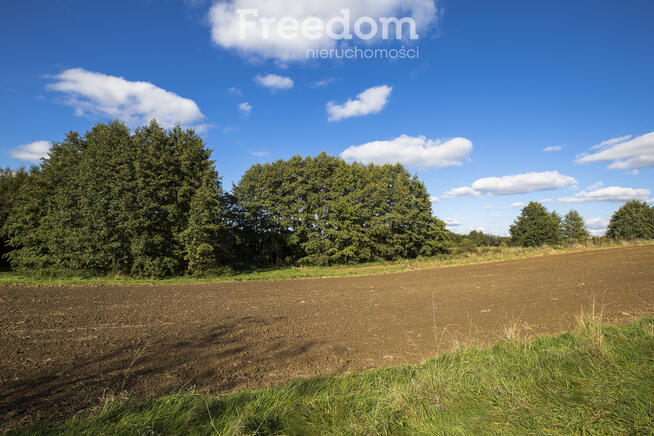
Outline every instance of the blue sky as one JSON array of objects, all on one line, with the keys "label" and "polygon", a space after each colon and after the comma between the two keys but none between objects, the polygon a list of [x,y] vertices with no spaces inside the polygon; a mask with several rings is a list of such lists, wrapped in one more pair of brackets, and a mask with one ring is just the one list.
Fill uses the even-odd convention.
[{"label": "blue sky", "polygon": [[[402,161],[423,180],[434,199],[434,213],[460,232],[478,228],[504,235],[524,202],[546,200],[547,206],[563,214],[572,208],[579,210],[597,233],[626,198],[654,198],[654,27],[654,2],[512,1],[421,0],[299,1],[291,8],[291,2],[263,0],[132,0],[128,1],[10,0],[2,4],[0,91],[0,166],[18,167],[46,152],[49,141],[61,141],[68,130],[84,131],[97,122],[119,118],[134,127],[153,116],[169,126],[177,122],[199,129],[210,148],[227,189],[254,163],[325,152],[367,162]],[[351,9],[356,17],[413,17],[420,39],[352,41],[257,40],[255,35],[241,40],[234,37],[234,11],[240,7],[258,7],[261,15],[299,18],[336,16],[341,8]],[[419,59],[328,59],[307,61],[303,53],[310,46],[333,48],[420,48]]]}]

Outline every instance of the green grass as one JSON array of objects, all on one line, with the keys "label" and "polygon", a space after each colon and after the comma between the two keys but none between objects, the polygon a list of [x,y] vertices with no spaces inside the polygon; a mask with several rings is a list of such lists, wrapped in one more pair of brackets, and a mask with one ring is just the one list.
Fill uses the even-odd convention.
[{"label": "green grass", "polygon": [[138,278],[121,276],[96,276],[92,277],[27,275],[9,271],[0,271],[0,285],[25,285],[29,286],[72,285],[184,284],[263,280],[272,280],[355,276],[388,273],[494,261],[541,256],[574,252],[631,246],[652,245],[654,241],[640,241],[638,242],[605,242],[569,245],[571,246],[530,248],[514,247],[487,247],[479,248],[472,252],[457,253],[435,257],[387,262],[378,262],[353,265],[323,266],[282,267],[203,277],[184,276],[167,279]]},{"label": "green grass", "polygon": [[21,429],[14,434],[117,435],[141,434],[200,435],[220,434],[303,435],[480,435],[493,434],[516,435],[577,434],[582,435],[650,435],[654,433],[654,317],[621,325],[603,326],[599,317],[588,316],[580,320],[576,329],[571,333],[527,341],[513,335],[490,348],[465,347],[420,365],[374,370],[346,376],[293,381],[283,386],[217,397],[193,393],[179,393],[143,402],[121,398],[110,400],[92,415],[72,419],[59,426]]}]

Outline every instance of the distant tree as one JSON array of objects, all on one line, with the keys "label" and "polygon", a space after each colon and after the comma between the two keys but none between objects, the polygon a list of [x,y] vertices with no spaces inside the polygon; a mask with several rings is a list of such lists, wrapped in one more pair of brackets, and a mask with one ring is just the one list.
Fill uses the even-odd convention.
[{"label": "distant tree", "polygon": [[563,219],[561,227],[562,238],[567,242],[576,242],[583,241],[589,238],[590,234],[587,229],[583,219],[579,213],[575,210],[572,210],[567,213]]},{"label": "distant tree", "polygon": [[474,246],[480,247],[486,245],[486,236],[483,232],[474,230],[469,233],[467,237],[471,242]]},{"label": "distant tree", "polygon": [[474,246],[479,247],[496,247],[500,246],[504,243],[508,242],[508,238],[503,237],[485,233],[481,231],[477,230],[472,230],[467,236]]},{"label": "distant tree", "polygon": [[531,202],[522,209],[521,214],[510,228],[511,239],[513,244],[521,246],[530,247],[540,246],[546,244],[554,245],[561,242],[561,219],[556,212],[548,212],[546,208],[541,204],[537,202]]},{"label": "distant tree", "polygon": [[611,219],[607,229],[607,236],[611,238],[631,240],[640,239],[654,239],[654,207],[650,207],[645,201],[629,201],[622,206],[619,210],[615,212]]}]

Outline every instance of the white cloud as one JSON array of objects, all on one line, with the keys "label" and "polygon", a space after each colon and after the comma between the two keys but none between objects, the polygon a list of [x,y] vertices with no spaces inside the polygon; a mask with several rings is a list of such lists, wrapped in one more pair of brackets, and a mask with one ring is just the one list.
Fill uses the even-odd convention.
[{"label": "white cloud", "polygon": [[654,131],[632,139],[632,136],[610,139],[590,148],[597,152],[591,153],[587,153],[577,156],[576,163],[582,163],[603,162],[610,161],[609,169],[626,170],[636,170],[642,168],[654,167]]},{"label": "white cloud", "polygon": [[526,205],[522,202],[515,202],[510,205],[510,208],[521,208],[525,206]]},{"label": "white cloud", "polygon": [[549,198],[548,198],[541,200],[540,203],[543,204],[547,204],[553,202],[553,199]]},{"label": "white cloud", "polygon": [[604,202],[620,202],[632,200],[646,200],[650,194],[650,189],[638,189],[613,186],[590,191],[582,191],[571,197],[558,198],[558,202],[569,203]]},{"label": "white cloud", "polygon": [[439,202],[439,197],[432,196],[430,197],[430,201],[431,203],[435,203]]},{"label": "white cloud", "polygon": [[11,153],[12,157],[18,159],[32,162],[37,163],[43,158],[48,156],[50,148],[50,142],[41,140],[26,144],[20,145],[14,149]]},{"label": "white cloud", "polygon": [[252,110],[252,106],[247,102],[244,102],[239,105],[239,111],[245,116],[249,116]]},{"label": "white cloud", "polygon": [[340,156],[347,161],[356,161],[366,163],[384,164],[389,163],[393,164],[399,162],[413,167],[426,168],[437,168],[462,165],[463,161],[467,160],[473,148],[472,144],[467,138],[457,138],[446,140],[431,140],[423,136],[413,137],[403,135],[392,140],[372,142],[357,146],[350,146]]},{"label": "white cloud", "polygon": [[346,102],[340,105],[333,102],[327,103],[327,110],[329,117],[329,121],[337,121],[353,117],[379,113],[384,108],[387,103],[393,88],[385,85],[370,88],[357,95],[356,99],[350,99]]},{"label": "white cloud", "polygon": [[605,234],[607,226],[609,225],[610,220],[603,218],[593,218],[585,220],[586,227],[593,236],[601,236]]},{"label": "white cloud", "polygon": [[443,196],[443,198],[449,198],[462,196],[475,197],[481,197],[482,195],[481,193],[470,187],[459,187],[450,190],[446,192]]},{"label": "white cloud", "polygon": [[178,123],[189,126],[202,120],[204,116],[194,101],[180,96],[160,88],[148,82],[126,80],[121,77],[112,76],[77,68],[67,70],[54,77],[57,82],[47,85],[49,89],[64,93],[66,97],[65,103],[73,107],[77,116],[86,116],[90,115],[120,120],[132,126],[145,124],[155,118],[163,127],[171,127]]},{"label": "white cloud", "polygon": [[480,197],[487,194],[501,195],[524,194],[539,191],[557,189],[578,184],[574,178],[560,174],[558,171],[549,171],[547,172],[536,172],[514,175],[499,177],[491,177],[478,179],[469,187],[464,187],[456,188],[447,192],[446,196],[452,197],[466,195],[464,196]]},{"label": "white cloud", "polygon": [[585,222],[588,229],[597,230],[604,230],[608,225],[610,221],[610,220],[603,218],[590,218],[592,219],[587,219]]},{"label": "white cloud", "polygon": [[243,94],[241,90],[240,89],[235,87],[230,87],[232,88],[228,88],[227,90],[229,94],[237,96],[241,96]]},{"label": "white cloud", "polygon": [[453,218],[447,218],[443,220],[449,228],[450,227],[459,227],[463,224],[458,220]]},{"label": "white cloud", "polygon": [[549,146],[544,149],[545,152],[551,152],[562,151],[564,147],[565,146]]},{"label": "white cloud", "polygon": [[338,79],[332,78],[328,78],[326,79],[320,80],[313,83],[313,87],[319,88],[320,87],[325,87],[332,83],[336,81]]},{"label": "white cloud", "polygon": [[606,140],[598,144],[591,147],[589,148],[592,150],[599,150],[604,149],[616,144],[627,141],[633,137],[633,135],[627,135],[625,136],[619,137]]},{"label": "white cloud", "polygon": [[[221,48],[235,51],[244,57],[258,59],[275,59],[282,62],[293,61],[305,61],[307,49],[342,47],[350,43],[330,38],[326,31],[312,32],[315,36],[303,36],[303,32],[296,32],[299,36],[290,38],[278,31],[277,23],[267,24],[261,22],[259,18],[275,18],[278,22],[286,17],[302,22],[308,18],[318,19],[325,23],[334,17],[342,17],[341,10],[347,8],[350,12],[350,29],[358,18],[366,16],[377,20],[382,17],[412,17],[416,22],[416,31],[421,35],[436,23],[439,15],[436,0],[329,0],[305,0],[299,1],[277,0],[220,0],[211,7],[209,14],[212,41]],[[239,14],[238,10],[257,10],[258,16]],[[395,36],[394,26],[390,26],[390,34]],[[336,26],[335,31],[339,34],[341,29]],[[364,41],[368,44],[372,41]]]},{"label": "white cloud", "polygon": [[293,88],[294,84],[293,80],[289,77],[281,76],[273,74],[269,74],[265,76],[257,75],[254,80],[258,85],[274,90],[287,90]]}]

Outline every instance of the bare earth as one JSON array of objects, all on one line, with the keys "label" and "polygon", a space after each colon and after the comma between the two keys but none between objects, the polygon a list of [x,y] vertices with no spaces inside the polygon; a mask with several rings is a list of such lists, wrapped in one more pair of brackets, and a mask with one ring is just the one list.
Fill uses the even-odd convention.
[{"label": "bare earth", "polygon": [[21,424],[63,419],[99,403],[103,396],[129,390],[131,395],[143,398],[191,388],[216,393],[281,383],[293,378],[346,373],[367,368],[418,362],[446,351],[457,343],[490,343],[505,335],[505,328],[518,322],[529,336],[566,331],[582,308],[589,310],[594,301],[610,322],[654,313],[654,246],[643,246],[366,277],[192,285],[67,287],[2,287],[0,296],[0,432]]}]

